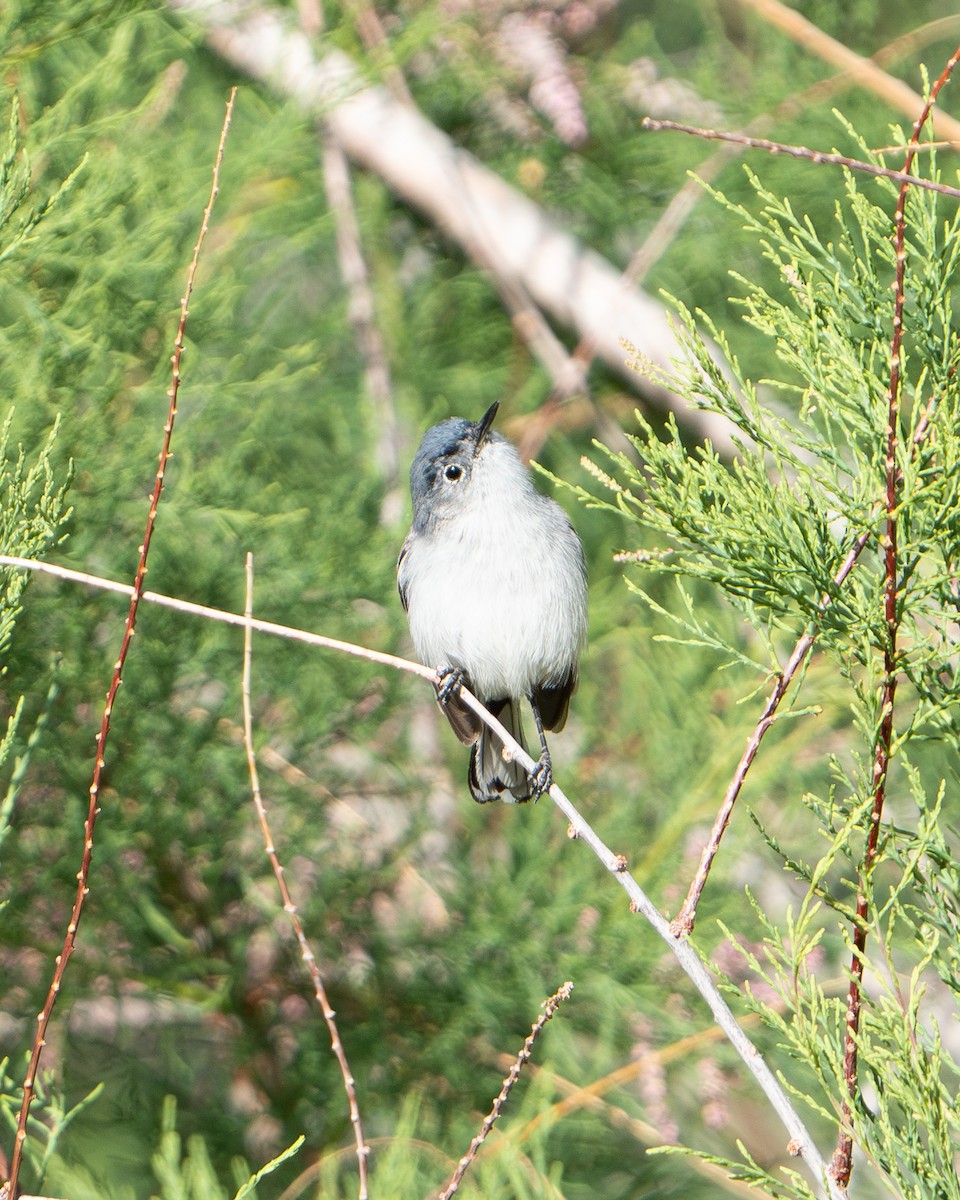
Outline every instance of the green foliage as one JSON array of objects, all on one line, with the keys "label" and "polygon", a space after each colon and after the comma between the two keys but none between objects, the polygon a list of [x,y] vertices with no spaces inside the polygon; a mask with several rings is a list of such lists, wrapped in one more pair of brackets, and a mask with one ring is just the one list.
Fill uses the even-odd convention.
[{"label": "green foliage", "polygon": [[[60,1144],[70,1125],[88,1105],[96,1101],[102,1089],[98,1087],[69,1108],[57,1081],[51,1073],[41,1072],[37,1081],[36,1096],[28,1128],[30,1137],[29,1154],[34,1163],[35,1175],[39,1186],[43,1185],[49,1170],[55,1170]],[[22,1095],[21,1090],[22,1076],[17,1076],[8,1057],[0,1060],[0,1127],[9,1134],[16,1130]]]},{"label": "green foliage", "polygon": [[[648,1160],[642,1146],[676,1134],[729,1160],[736,1136],[765,1171],[783,1138],[754,1117],[725,1052],[688,1040],[705,1017],[680,976],[544,805],[520,811],[476,810],[465,797],[463,749],[437,730],[430,690],[365,664],[255,639],[255,734],[276,843],[338,1015],[371,1145],[372,1195],[424,1195],[447,1179],[480,1123],[543,998],[569,977],[577,990],[537,1047],[542,1074],[524,1077],[460,1194],[565,1197],[716,1196],[718,1183],[676,1160]],[[591,645],[570,725],[553,749],[565,782],[665,908],[674,908],[755,716],[741,696],[764,683],[784,634],[804,627],[858,529],[872,529],[882,453],[870,440],[884,399],[883,360],[867,350],[889,311],[889,248],[877,242],[880,215],[848,187],[836,210],[870,254],[822,261],[816,236],[839,198],[829,176],[782,162],[765,167],[769,258],[738,226],[757,222],[750,186],[731,176],[724,190],[750,208],[700,207],[653,277],[725,329],[747,376],[774,372],[779,309],[803,291],[806,314],[776,369],[805,418],[770,417],[743,380],[743,436],[762,426],[770,444],[740,479],[707,455],[686,468],[679,434],[654,430],[665,490],[637,535],[631,504],[578,514],[591,574]],[[277,1164],[257,1194],[356,1194],[352,1134],[338,1071],[276,898],[250,805],[239,731],[239,633],[145,606],[117,707],[87,908],[47,1048],[70,1102],[104,1084],[58,1144],[49,1179],[69,1196],[233,1195],[236,1157]],[[53,6],[17,1],[0,9],[6,104],[21,128],[5,154],[0,280],[0,391],[15,407],[10,444],[22,443],[38,555],[70,528],[59,561],[128,581],[143,528],[166,404],[173,331],[228,89],[235,80],[187,23],[156,5],[77,0]],[[386,480],[374,453],[379,425],[351,329],[313,127],[291,106],[242,80],[213,223],[190,312],[175,448],[153,546],[148,588],[236,611],[243,607],[243,553],[256,553],[256,614],[402,653],[407,647],[392,571],[403,528],[381,523]],[[694,143],[642,135],[630,89],[640,56],[689,81],[736,126],[820,75],[820,67],[761,25],[738,29],[725,11],[654,3],[612,14],[567,50],[592,137],[575,152],[530,107],[523,83],[492,52],[499,12],[479,7],[459,21],[443,7],[398,5],[383,14],[393,54],[430,119],[614,260],[626,263],[685,176]],[[126,602],[47,579],[35,581],[16,627],[2,698],[7,715],[26,697],[4,771],[5,879],[0,961],[11,1051],[25,1049],[72,899],[99,708],[116,653]],[[855,644],[840,682],[818,658],[805,677],[824,715],[776,724],[749,779],[764,830],[796,867],[786,885],[751,828],[732,830],[700,915],[704,944],[717,917],[742,941],[757,931],[739,885],[749,877],[764,906],[802,905],[805,946],[837,956],[831,914],[849,915],[863,764],[851,754],[846,686],[854,685],[870,742],[879,584],[871,549],[817,626],[826,645]],[[354,179],[361,230],[389,355],[405,459],[430,421],[508,398],[511,419],[536,407],[549,390],[484,277],[369,176]],[[877,954],[899,928],[914,968],[956,976],[955,862],[939,815],[922,827],[905,815],[884,849],[901,866],[896,921],[870,936]],[[912,227],[908,423],[936,393],[946,430],[955,401],[942,339],[950,297],[918,261],[955,243],[932,219]],[[920,624],[909,652],[918,808],[948,770],[944,743],[921,743],[954,720],[931,669],[951,629]],[[940,431],[904,468],[910,545],[935,557],[925,505],[955,521]],[[620,538],[662,538],[675,523],[685,531],[664,565],[683,563],[684,594],[645,578],[648,607],[632,604],[608,551]],[[796,1080],[835,1089],[836,1058],[811,1061],[773,1025],[760,1049]],[[931,621],[946,592],[946,550],[906,579]],[[751,325],[729,321],[726,270],[732,264],[778,301],[751,293]],[[576,428],[541,455],[554,476],[572,478],[587,434]],[[750,942],[750,967],[777,981],[797,948],[769,927],[774,963]],[[807,104],[788,139],[828,145],[836,126]],[[327,7],[328,38],[361,54],[352,8]],[[850,94],[848,110],[870,139],[889,136],[875,100]],[[836,988],[817,1010],[809,971],[810,1046],[838,1019]],[[894,17],[858,3],[857,32],[872,48]],[[864,1025],[866,1073],[894,1059],[873,1019]],[[895,1154],[884,1130],[858,1113],[858,1138],[878,1159]],[[611,414],[624,411],[619,385],[596,372],[595,400]],[[940,1062],[917,1021],[927,1107]],[[814,847],[796,795],[807,791],[829,847]],[[53,503],[75,460],[69,527]],[[632,1056],[639,1072],[604,1099],[601,1088]],[[729,606],[712,590],[740,554]],[[783,238],[790,240],[802,288],[783,275]],[[817,1132],[833,1136],[833,1106],[820,1096]],[[801,370],[813,359],[824,376],[805,398]],[[582,1107],[541,1120],[560,1091]],[[274,1158],[302,1132],[307,1143],[294,1161]],[[931,1137],[949,1145],[950,1116],[941,1112]],[[782,471],[773,498],[760,465]],[[704,1095],[709,1070],[721,1099]]]},{"label": "green foliage", "polygon": [[[56,423],[34,464],[28,466],[24,448],[20,446],[13,461],[9,452],[11,414],[0,429],[0,493],[4,496],[0,511],[0,553],[6,556],[37,559],[61,540],[60,528],[69,519],[70,511],[64,502],[68,484],[56,485],[50,459],[57,433]],[[5,566],[2,570],[3,594],[0,610],[0,656],[7,653],[16,618],[19,613],[27,578],[24,571]]]},{"label": "green foliage", "polygon": [[[193,1135],[188,1139],[186,1149],[176,1126],[177,1109],[174,1099],[168,1096],[163,1103],[159,1142],[151,1160],[152,1174],[160,1191],[151,1194],[151,1200],[230,1200],[256,1200],[258,1184],[296,1154],[302,1145],[302,1137],[253,1174],[241,1159],[235,1158],[230,1166],[235,1182],[230,1188],[224,1186],[201,1136]],[[61,1161],[54,1160],[51,1171],[51,1185],[80,1200],[102,1194],[92,1174],[82,1168],[70,1167]],[[135,1194],[132,1188],[124,1188],[114,1194],[125,1197]]]},{"label": "green foliage", "polygon": [[[182,1151],[182,1141],[176,1130],[176,1105],[170,1098],[164,1106],[163,1123],[160,1145],[153,1158],[153,1169],[161,1188],[156,1200],[227,1200],[231,1193],[220,1185],[203,1140],[196,1136],[190,1139],[186,1155]],[[234,1171],[239,1185],[233,1200],[255,1200],[257,1184],[295,1154],[303,1143],[302,1137],[251,1176],[240,1160],[234,1162]]]},{"label": "green foliage", "polygon": [[[579,488],[582,499],[623,514],[655,544],[634,557],[648,574],[677,577],[684,605],[671,616],[686,643],[720,649],[730,662],[748,663],[711,611],[695,610],[682,584],[709,584],[752,626],[767,657],[754,667],[769,679],[781,673],[785,640],[812,633],[820,656],[843,678],[862,747],[834,757],[830,793],[805,797],[827,846],[809,866],[764,830],[768,843],[806,890],[798,911],[777,920],[753,905],[765,933],[762,950],[742,949],[750,974],[781,1000],[777,1008],[747,989],[749,1003],[808,1075],[792,1079],[793,1090],[825,1118],[841,1111],[848,1092],[843,1060],[847,997],[826,992],[821,978],[825,934],[836,929],[880,984],[867,995],[857,1038],[860,1101],[851,1116],[854,1136],[876,1173],[897,1196],[956,1196],[959,1129],[953,1099],[960,1066],[941,1041],[939,1027],[956,1015],[956,862],[947,840],[944,781],[921,769],[924,739],[934,737],[956,772],[956,629],[958,399],[952,316],[960,226],[955,214],[943,221],[937,196],[914,188],[907,203],[904,339],[898,408],[890,409],[891,253],[889,229],[897,188],[881,180],[871,201],[850,174],[829,234],[751,177],[759,210],[728,206],[761,241],[780,279],[776,290],[740,277],[746,319],[773,342],[783,371],[759,387],[746,377],[722,332],[703,313],[699,316],[722,356],[705,341],[691,312],[678,307],[687,359],[664,381],[690,402],[730,420],[739,434],[737,460],[729,465],[707,447],[690,456],[674,419],[661,437],[640,415],[642,436],[632,439],[639,458],[606,452],[616,474],[593,467],[610,500]],[[889,412],[896,416],[896,606],[893,633],[885,615]],[[864,868],[865,847],[881,761],[895,823],[885,824],[876,857]],[[900,684],[889,764],[881,726],[890,657]],[[867,904],[867,954],[855,951],[848,931],[861,923],[855,896]],[[808,1195],[806,1185],[786,1188],[770,1179],[772,1195]],[[779,713],[797,713],[798,687]],[[633,588],[658,614],[666,611],[641,588]],[[768,1180],[746,1156],[750,1181]],[[850,576],[843,567],[854,548],[859,555]]]},{"label": "green foliage", "polygon": [[[29,465],[23,445],[19,447],[15,457],[11,456],[9,443],[11,419],[9,415],[0,430],[0,494],[3,498],[0,514],[0,553],[6,556],[28,559],[39,559],[62,539],[61,528],[70,515],[64,499],[68,484],[56,484],[50,459],[57,432],[56,424],[38,453],[36,461]],[[10,645],[28,581],[27,572],[4,566],[0,572],[0,675],[6,674]],[[44,722],[41,716],[27,744],[26,753],[17,759],[0,805],[0,851],[8,837],[13,808],[31,750],[35,747]],[[12,704],[0,742],[0,768],[12,751],[25,702],[21,697]],[[0,910],[6,905],[0,900]]]},{"label": "green foliage", "polygon": [[67,177],[57,190],[42,202],[32,204],[24,211],[26,201],[33,199],[30,188],[30,167],[23,153],[19,132],[19,99],[14,95],[11,105],[11,111],[6,145],[0,158],[0,229],[3,233],[3,241],[0,245],[0,264],[13,255],[30,240],[39,224],[70,189],[83,166],[83,162]]},{"label": "green foliage", "polygon": [[[723,367],[698,332],[693,315],[680,306],[681,332],[689,358],[666,382],[698,406],[729,418],[739,432],[740,453],[731,468],[707,447],[689,456],[675,418],[661,439],[641,415],[643,469],[624,454],[611,455],[619,478],[594,470],[615,497],[608,506],[639,521],[667,542],[647,554],[653,569],[716,585],[767,641],[775,629],[798,632],[815,621],[819,643],[843,669],[868,667],[888,643],[880,601],[883,579],[873,535],[859,566],[841,588],[834,580],[860,534],[874,535],[882,527],[890,334],[880,312],[881,295],[890,307],[889,288],[864,272],[863,264],[890,258],[883,203],[868,204],[848,176],[849,208],[859,215],[853,230],[838,205],[838,244],[823,244],[809,219],[797,219],[790,206],[757,184],[762,216],[736,209],[746,225],[764,236],[767,256],[776,266],[787,293],[776,299],[759,285],[750,286],[744,301],[748,321],[775,341],[785,380],[765,383],[796,399],[795,412],[761,399],[756,385],[744,376],[724,334],[702,313],[708,331],[723,353]],[[926,701],[923,719],[941,715],[953,700],[950,633],[935,633],[952,601],[951,566],[958,552],[955,443],[941,431],[955,427],[958,400],[948,286],[960,228],[955,221],[940,231],[934,199],[912,199],[906,292],[926,297],[922,327],[910,322],[901,384],[905,411],[898,451],[901,487],[897,510],[903,566],[898,592],[907,646],[901,665]],[[930,417],[932,433],[919,439],[918,426]]]}]

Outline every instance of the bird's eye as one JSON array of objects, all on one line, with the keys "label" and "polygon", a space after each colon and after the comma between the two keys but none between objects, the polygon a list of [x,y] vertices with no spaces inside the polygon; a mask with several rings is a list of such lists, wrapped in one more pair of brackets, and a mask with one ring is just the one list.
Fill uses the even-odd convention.
[{"label": "bird's eye", "polygon": [[461,467],[454,464],[450,464],[444,468],[444,475],[447,480],[455,482],[461,478],[463,471]]}]

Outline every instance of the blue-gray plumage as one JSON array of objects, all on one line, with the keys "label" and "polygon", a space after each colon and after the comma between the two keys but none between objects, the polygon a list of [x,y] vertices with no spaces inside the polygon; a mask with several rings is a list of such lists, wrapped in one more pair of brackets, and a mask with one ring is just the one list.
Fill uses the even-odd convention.
[{"label": "blue-gray plumage", "polygon": [[[512,444],[490,429],[498,407],[495,403],[478,423],[454,417],[431,427],[424,435],[409,473],[414,519],[398,561],[398,585],[420,662],[438,668],[438,698],[458,738],[473,746],[468,781],[475,801],[534,799],[551,786],[553,769],[543,730],[561,730],[577,683],[579,658],[586,636],[587,610],[586,574],[581,543],[562,508],[535,489],[531,476]],[[462,681],[524,745],[519,703],[529,701],[538,730],[541,754],[534,776],[502,758],[502,744],[457,697]]]}]

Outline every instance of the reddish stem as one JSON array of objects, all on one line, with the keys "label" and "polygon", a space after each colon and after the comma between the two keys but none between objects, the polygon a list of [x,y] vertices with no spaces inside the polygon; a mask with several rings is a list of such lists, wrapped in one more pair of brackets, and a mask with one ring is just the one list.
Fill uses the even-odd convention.
[{"label": "reddish stem", "polygon": [[30,1110],[35,1094],[36,1080],[48,1028],[68,962],[74,951],[82,910],[88,893],[96,820],[100,812],[99,798],[105,764],[105,754],[114,706],[127,656],[134,634],[140,601],[144,588],[148,554],[155,526],[176,415],[185,325],[201,248],[207,231],[209,219],[219,188],[219,172],[236,92],[234,87],[228,102],[213,173],[213,184],[189,270],[172,357],[172,384],[168,393],[169,406],[153,491],[122,640],[102,714],[100,729],[96,736],[97,750],[89,793],[88,810],[84,825],[84,842],[75,898],[62,948],[55,961],[55,969],[43,1007],[37,1018],[37,1026],[25,1079],[6,1194],[12,1200],[16,1197]]},{"label": "reddish stem", "polygon": [[[722,838],[731,817],[732,811],[763,738],[775,720],[777,710],[815,641],[815,631],[812,626],[798,640],[784,670],[778,677],[759,720],[751,734],[728,788],[701,856],[695,876],[681,909],[670,925],[675,936],[686,936],[692,931],[700,898]],[[869,531],[859,535],[833,580],[833,590],[838,589],[848,577],[870,537]],[[823,614],[833,600],[832,591],[823,596],[818,606],[818,614]]]},{"label": "reddish stem", "polygon": [[[831,1172],[838,1184],[846,1189],[852,1170],[853,1137],[851,1121],[853,1108],[858,1098],[858,1038],[862,1005],[862,986],[869,906],[867,883],[876,859],[881,819],[884,805],[894,727],[894,704],[897,685],[898,591],[898,527],[896,513],[899,498],[901,477],[897,462],[899,442],[903,310],[905,302],[905,202],[911,180],[901,182],[894,222],[895,274],[895,295],[886,440],[884,570],[885,575],[884,614],[887,633],[884,651],[884,679],[881,690],[881,716],[872,775],[872,802],[863,861],[860,870],[847,1007],[843,1069],[847,1094],[842,1106],[838,1142],[831,1163]],[[946,65],[913,127],[904,165],[904,175],[910,171],[923,128],[942,88],[947,84],[960,58],[960,47]]]}]

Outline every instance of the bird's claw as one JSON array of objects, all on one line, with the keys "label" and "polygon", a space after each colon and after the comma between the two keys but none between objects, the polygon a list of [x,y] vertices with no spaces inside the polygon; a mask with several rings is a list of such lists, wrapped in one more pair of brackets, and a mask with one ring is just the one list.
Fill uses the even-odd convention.
[{"label": "bird's claw", "polygon": [[532,788],[532,796],[535,801],[550,790],[553,784],[552,764],[548,755],[542,755],[530,776]]},{"label": "bird's claw", "polygon": [[465,673],[462,669],[449,666],[437,669],[437,680],[436,685],[437,699],[440,704],[445,706],[452,700],[459,696]]}]

